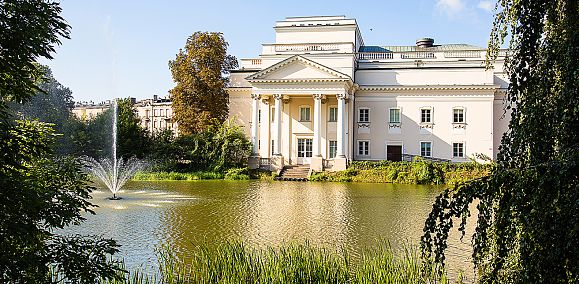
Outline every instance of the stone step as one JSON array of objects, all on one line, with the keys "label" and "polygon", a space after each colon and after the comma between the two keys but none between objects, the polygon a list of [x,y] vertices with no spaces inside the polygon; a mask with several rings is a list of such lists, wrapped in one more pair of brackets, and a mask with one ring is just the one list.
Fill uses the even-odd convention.
[{"label": "stone step", "polygon": [[280,174],[280,176],[275,178],[275,180],[294,181],[307,181],[307,179],[309,172],[309,166],[305,165],[306,166],[299,165],[296,165],[292,166],[288,166],[284,167],[284,168]]}]

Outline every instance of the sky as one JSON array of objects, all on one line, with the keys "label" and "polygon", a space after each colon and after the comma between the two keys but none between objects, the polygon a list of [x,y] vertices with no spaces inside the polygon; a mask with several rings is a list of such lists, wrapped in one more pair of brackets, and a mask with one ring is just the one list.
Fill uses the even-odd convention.
[{"label": "sky", "polygon": [[58,81],[72,90],[75,101],[88,101],[99,102],[119,97],[149,98],[155,95],[166,96],[174,84],[167,64],[185,44],[187,38],[196,31],[222,32],[229,45],[228,53],[240,58],[250,58],[259,56],[262,43],[274,43],[275,35],[273,28],[275,22],[291,16],[342,15],[356,19],[366,45],[414,45],[417,38],[430,37],[435,39],[435,44],[456,43],[466,43],[486,47],[492,24],[495,1],[481,0],[382,0],[368,1],[362,0],[340,1],[312,0],[275,1],[231,0],[192,0],[188,1],[166,0],[162,1],[142,0],[61,0],[62,15],[71,27],[71,39],[63,39],[62,45],[58,47],[53,60],[41,60],[40,62],[49,66]]}]

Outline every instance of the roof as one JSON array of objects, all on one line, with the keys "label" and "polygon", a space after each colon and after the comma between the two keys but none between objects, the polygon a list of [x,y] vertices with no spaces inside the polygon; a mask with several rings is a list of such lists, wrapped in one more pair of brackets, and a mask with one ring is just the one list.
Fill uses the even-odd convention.
[{"label": "roof", "polygon": [[418,47],[414,45],[410,46],[361,46],[359,52],[385,52],[383,53],[392,52],[403,52],[426,51],[430,51],[434,52],[439,51],[444,51],[467,50],[484,50],[484,48],[477,46],[466,44],[445,44],[441,45],[435,45],[431,47]]}]

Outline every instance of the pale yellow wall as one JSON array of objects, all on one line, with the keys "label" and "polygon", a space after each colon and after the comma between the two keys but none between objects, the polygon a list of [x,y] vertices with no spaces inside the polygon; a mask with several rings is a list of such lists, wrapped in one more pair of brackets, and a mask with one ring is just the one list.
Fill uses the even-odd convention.
[{"label": "pale yellow wall", "polygon": [[457,68],[435,69],[404,69],[382,70],[358,70],[356,73],[356,82],[361,85],[386,85],[393,86],[406,85],[410,86],[417,85],[489,85],[493,84],[493,79],[492,72],[481,68]]},{"label": "pale yellow wall", "polygon": [[[356,140],[370,140],[370,157],[357,157],[357,141],[354,146],[356,159],[386,159],[386,146],[388,142],[402,142],[405,153],[413,155],[420,155],[420,141],[427,141],[432,142],[432,156],[436,158],[451,159],[458,162],[468,159],[452,159],[452,142],[465,142],[465,156],[471,156],[475,153],[482,153],[492,157],[494,152],[493,139],[493,107],[494,97],[492,92],[482,91],[477,93],[478,97],[470,96],[461,96],[460,92],[434,92],[416,91],[416,94],[392,93],[383,93],[379,94],[358,92],[357,97],[355,122],[358,118],[358,109],[365,107],[370,109],[370,133],[362,133],[356,125]],[[389,110],[392,106],[401,108],[401,134],[390,134],[388,128]],[[432,116],[434,124],[431,134],[422,134],[420,130],[420,110],[423,106],[432,108]],[[465,108],[466,128],[463,133],[453,129],[452,118],[452,111],[454,107],[461,107]]]},{"label": "pale yellow wall", "polygon": [[237,117],[237,122],[242,126],[247,137],[250,137],[251,126],[252,108],[251,89],[240,91],[229,91],[229,118]]},{"label": "pale yellow wall", "polygon": [[178,126],[176,122],[172,119],[173,115],[172,107],[170,102],[165,102],[163,103],[155,103],[147,105],[137,105],[135,108],[139,117],[141,121],[141,126],[146,130],[151,133],[157,133],[167,129],[173,131],[176,135],[178,131]]},{"label": "pale yellow wall", "polygon": [[89,106],[81,106],[73,108],[72,113],[78,118],[82,120],[89,120],[94,118],[99,114],[107,110],[108,106],[99,107]]}]

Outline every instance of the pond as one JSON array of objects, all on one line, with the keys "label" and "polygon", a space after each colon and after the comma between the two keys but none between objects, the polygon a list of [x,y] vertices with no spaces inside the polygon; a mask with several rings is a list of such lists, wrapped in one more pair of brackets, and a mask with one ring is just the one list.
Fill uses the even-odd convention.
[{"label": "pond", "polygon": [[[441,191],[442,187],[413,185],[345,183],[242,181],[169,181],[165,182],[129,182],[119,194],[124,199],[116,201],[107,200],[111,193],[102,189],[94,191],[92,202],[100,207],[95,209],[96,215],[86,215],[87,219],[82,225],[67,228],[59,233],[100,235],[117,240],[121,245],[119,256],[124,258],[128,267],[151,266],[156,265],[156,250],[167,244],[183,258],[190,256],[196,244],[203,243],[212,244],[227,240],[241,240],[257,247],[274,246],[294,241],[308,241],[313,245],[346,249],[356,257],[365,247],[374,245],[377,239],[389,240],[396,249],[407,243],[418,245],[426,217],[430,211],[435,198]],[[451,272],[460,269],[473,272],[470,262],[470,238],[466,237],[461,242],[457,233],[452,235],[447,257]]]}]

